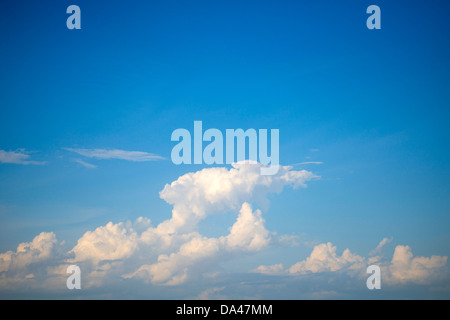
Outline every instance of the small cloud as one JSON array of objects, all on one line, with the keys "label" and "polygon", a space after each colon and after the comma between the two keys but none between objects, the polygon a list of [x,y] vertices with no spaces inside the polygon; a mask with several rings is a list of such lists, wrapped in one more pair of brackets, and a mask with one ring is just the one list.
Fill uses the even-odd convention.
[{"label": "small cloud", "polygon": [[299,163],[304,165],[307,164],[315,164],[320,165],[324,163],[320,161],[307,161],[309,162],[305,162]]},{"label": "small cloud", "polygon": [[15,151],[10,151],[0,150],[0,163],[16,164],[27,165],[43,165],[47,163],[44,161],[37,161],[29,160],[30,157],[29,153],[32,153],[23,149],[19,149]]},{"label": "small cloud", "polygon": [[297,163],[293,164],[293,166],[300,165],[307,165],[311,164],[320,165],[324,163],[320,161],[309,161],[305,162]]},{"label": "small cloud", "polygon": [[94,169],[98,167],[98,166],[88,163],[80,159],[76,159],[73,161],[87,168]]},{"label": "small cloud", "polygon": [[102,159],[102,160],[109,159],[115,159],[131,161],[136,162],[144,162],[149,161],[164,160],[165,158],[155,154],[139,151],[130,151],[115,149],[82,149],[66,148],[62,149],[73,152],[89,158]]},{"label": "small cloud", "polygon": [[381,252],[381,251],[383,247],[391,242],[392,242],[393,238],[383,238],[381,242],[378,244],[376,248],[369,253],[370,256],[374,256]]},{"label": "small cloud", "polygon": [[261,265],[252,271],[255,273],[259,273],[269,275],[278,275],[285,274],[286,272],[282,264],[277,264],[273,265],[268,265],[270,266]]}]

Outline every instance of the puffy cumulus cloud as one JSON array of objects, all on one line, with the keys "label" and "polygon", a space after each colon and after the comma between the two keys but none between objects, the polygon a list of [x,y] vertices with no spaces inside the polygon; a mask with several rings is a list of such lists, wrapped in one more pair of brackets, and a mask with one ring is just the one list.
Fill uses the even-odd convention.
[{"label": "puffy cumulus cloud", "polygon": [[[179,285],[217,270],[210,267],[240,255],[244,255],[261,250],[271,245],[294,244],[298,238],[291,236],[277,235],[266,228],[262,210],[252,208],[253,204],[265,205],[269,193],[280,193],[285,186],[301,187],[317,177],[307,170],[296,171],[289,167],[281,167],[277,174],[272,176],[261,176],[259,164],[239,163],[233,165],[231,169],[221,168],[209,168],[183,175],[160,191],[160,197],[173,206],[172,217],[155,226],[146,218],[139,218],[134,222],[109,223],[83,234],[71,250],[63,250],[54,233],[41,233],[30,242],[20,244],[15,251],[10,251],[0,254],[0,289],[22,288],[58,289],[65,290],[66,270],[69,264],[78,264],[82,271],[82,288],[105,285],[111,286],[112,282],[122,285],[127,280],[169,286]],[[316,245],[309,256],[289,267],[277,264],[255,268],[254,273],[270,275],[280,275],[293,281],[308,278],[320,279],[328,281],[332,274],[347,275],[351,277],[367,277],[366,268],[369,264],[379,264],[382,270],[382,282],[391,285],[409,283],[429,283],[440,277],[447,264],[447,257],[438,256],[424,257],[414,257],[409,246],[397,246],[391,260],[384,259],[383,255],[373,256],[385,249],[390,240],[385,237],[367,259],[346,249],[338,255],[337,248],[330,243]],[[199,223],[212,214],[237,212],[236,219],[226,235],[217,238],[205,236],[199,233]],[[210,291],[201,291],[200,297],[207,298],[221,293],[221,286],[214,285]]]},{"label": "puffy cumulus cloud", "polygon": [[392,284],[401,283],[403,284],[413,282],[413,283],[426,284],[438,279],[443,275],[443,268],[446,266],[448,257],[444,256],[438,256],[434,255],[430,257],[414,257],[410,246],[398,245],[395,249],[392,259],[390,263],[382,266],[383,279],[387,282]]},{"label": "puffy cumulus cloud", "polygon": [[350,271],[354,273],[360,273],[363,269],[365,265],[365,258],[362,257],[356,254],[351,253],[349,249],[345,249],[341,256],[336,253],[336,248],[331,242],[320,244],[315,246],[309,257],[302,261],[296,263],[286,270],[282,264],[278,264],[266,266],[262,265],[256,268],[253,272],[272,275],[296,275],[300,274],[302,275],[310,273],[335,272],[335,271],[344,270]]},{"label": "puffy cumulus cloud", "polygon": [[249,203],[243,203],[240,212],[228,235],[218,238],[210,238],[204,237],[197,233],[190,234],[191,239],[181,245],[178,251],[169,255],[163,254],[159,255],[157,262],[149,265],[143,265],[137,271],[123,276],[126,278],[131,278],[135,277],[150,281],[155,284],[172,285],[177,285],[184,282],[188,278],[189,272],[208,261],[222,257],[227,256],[231,253],[260,250],[269,244],[272,236],[270,232],[265,228],[264,222],[260,209],[253,212]]},{"label": "puffy cumulus cloud", "polygon": [[[225,257],[229,258],[243,253],[261,250],[272,243],[280,244],[291,238],[280,237],[266,229],[261,210],[253,210],[251,203],[264,204],[268,201],[266,196],[271,193],[280,193],[285,186],[298,187],[305,187],[307,182],[318,177],[306,170],[296,171],[288,166],[281,166],[277,174],[270,176],[261,176],[260,171],[261,164],[243,162],[234,164],[229,168],[209,168],[183,175],[171,184],[167,184],[160,193],[160,197],[173,206],[172,216],[155,227],[145,218],[138,218],[134,223],[130,222],[108,223],[93,230],[84,233],[73,248],[58,258],[58,263],[53,264],[45,270],[47,276],[56,278],[64,275],[65,268],[70,264],[78,264],[83,271],[83,287],[98,286],[106,283],[104,279],[123,279],[135,278],[162,285],[177,285],[198,274],[199,270],[217,262]],[[0,256],[0,273],[9,270],[11,264],[19,265],[34,259],[43,259],[52,255],[50,248],[57,242],[53,234],[41,234],[32,243],[19,246],[17,253],[7,252]],[[236,219],[226,236],[211,239],[198,233],[199,222],[213,214],[238,211]],[[29,272],[29,278],[33,278],[35,273]],[[23,253],[23,258],[18,257]]]},{"label": "puffy cumulus cloud", "polygon": [[316,273],[330,271],[332,272],[340,270],[344,268],[353,269],[361,269],[364,265],[364,258],[350,252],[349,248],[345,250],[340,257],[336,252],[336,247],[332,245],[333,244],[329,242],[315,246],[311,254],[306,260],[296,263],[289,269],[289,273],[294,274]]},{"label": "puffy cumulus cloud", "polygon": [[175,285],[183,283],[188,278],[188,269],[196,264],[216,255],[219,250],[219,240],[214,238],[208,238],[198,235],[198,236],[183,244],[178,251],[169,255],[163,254],[158,256],[157,262],[149,265],[143,265],[136,271],[130,274],[124,276],[124,278],[132,278],[134,277],[150,281],[154,284]]},{"label": "puffy cumulus cloud", "polygon": [[131,226],[121,222],[116,224],[110,222],[103,226],[99,227],[93,231],[87,231],[78,241],[77,245],[70,251],[74,253],[74,257],[73,261],[81,261],[90,260],[96,262],[103,260],[116,260],[129,258],[133,254],[137,247],[138,236]]},{"label": "puffy cumulus cloud", "polygon": [[157,228],[164,233],[172,233],[191,230],[197,225],[198,221],[213,213],[239,209],[243,202],[265,201],[268,193],[280,193],[285,185],[290,185],[296,188],[300,186],[304,187],[306,182],[319,177],[306,170],[295,171],[289,166],[280,166],[280,170],[276,175],[264,176],[260,174],[260,163],[246,163],[242,162],[233,164],[231,169],[223,168],[208,168],[196,172],[185,174],[170,184],[166,185],[160,193],[160,197],[173,206],[172,218],[160,224]]},{"label": "puffy cumulus cloud", "polygon": [[129,221],[116,223],[109,222],[105,225],[99,227],[92,231],[87,231],[78,241],[75,247],[67,253],[66,263],[75,264],[79,265],[83,272],[83,286],[87,288],[95,286],[100,286],[111,278],[120,278],[122,273],[130,268],[137,268],[141,257],[140,249],[143,249],[141,240],[140,240],[142,232],[151,229],[151,221],[146,218],[140,217],[133,222]]},{"label": "puffy cumulus cloud", "polygon": [[13,271],[23,269],[29,265],[35,263],[49,259],[54,251],[55,246],[58,242],[54,233],[43,232],[37,236],[30,242],[19,243],[16,252],[10,251],[0,254],[0,272]]},{"label": "puffy cumulus cloud", "polygon": [[[251,202],[264,203],[268,194],[281,192],[284,186],[305,187],[305,183],[318,177],[307,171],[295,171],[289,166],[281,167],[277,174],[272,176],[261,176],[260,171],[261,164],[255,163],[242,162],[233,164],[232,169],[220,168],[209,168],[183,175],[171,184],[167,184],[160,193],[160,197],[173,206],[172,217],[154,228],[150,228],[143,232],[139,239],[143,246],[157,249],[152,252],[160,252],[156,262],[149,264],[144,264],[135,271],[124,275],[125,278],[141,278],[157,284],[174,285],[184,282],[196,267],[207,260],[217,259],[217,257],[234,252],[257,251],[267,246],[276,236],[267,230],[260,210],[252,211]],[[239,209],[239,214],[228,235],[220,238],[205,238],[197,232],[199,222],[208,216],[220,212],[234,211]]]},{"label": "puffy cumulus cloud", "polygon": [[8,289],[26,285],[34,287],[37,285],[45,283],[52,276],[48,276],[48,269],[60,263],[64,255],[61,245],[58,241],[54,233],[43,232],[38,235],[30,242],[19,243],[16,252],[10,251],[0,254],[0,289]]},{"label": "puffy cumulus cloud", "polygon": [[[266,266],[262,265],[253,270],[254,272],[263,274],[274,275],[299,275],[340,271],[352,276],[365,277],[366,268],[371,264],[375,264],[379,265],[382,271],[382,282],[390,285],[411,283],[422,284],[428,284],[440,278],[444,275],[447,262],[447,256],[414,257],[410,247],[401,245],[396,246],[391,261],[383,261],[378,257],[366,258],[350,252],[348,248],[339,256],[336,252],[336,247],[329,243],[324,243],[315,246],[309,257],[297,263],[286,269],[280,264]],[[377,251],[386,244],[391,241],[385,237],[377,247]]]},{"label": "puffy cumulus cloud", "polygon": [[250,204],[244,203],[241,208],[240,213],[236,221],[233,225],[228,236],[226,238],[226,244],[230,249],[234,249],[238,248],[246,250],[259,250],[268,245],[271,237],[269,232],[265,227],[264,223],[265,223],[260,210],[253,212]]}]

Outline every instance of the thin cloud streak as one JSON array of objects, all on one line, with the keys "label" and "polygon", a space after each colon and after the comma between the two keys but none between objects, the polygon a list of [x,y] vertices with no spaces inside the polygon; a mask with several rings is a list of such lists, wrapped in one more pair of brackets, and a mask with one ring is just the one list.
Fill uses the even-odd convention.
[{"label": "thin cloud streak", "polygon": [[98,166],[88,163],[80,159],[77,159],[73,160],[73,161],[85,167],[90,169],[94,169],[98,167]]},{"label": "thin cloud streak", "polygon": [[325,164],[321,161],[308,161],[306,162],[302,162],[293,164],[293,166],[299,165],[303,165],[314,164],[318,165]]},{"label": "thin cloud streak", "polygon": [[117,149],[87,149],[65,148],[61,148],[67,151],[74,152],[81,155],[89,158],[93,158],[103,160],[114,159],[125,160],[135,162],[142,162],[151,161],[164,160],[165,158],[155,154],[139,151],[129,151]]}]

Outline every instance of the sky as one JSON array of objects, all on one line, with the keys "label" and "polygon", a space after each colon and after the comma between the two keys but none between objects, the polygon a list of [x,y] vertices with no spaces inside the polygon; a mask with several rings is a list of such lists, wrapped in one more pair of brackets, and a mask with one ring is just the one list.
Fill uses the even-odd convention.
[{"label": "sky", "polygon": [[[256,1],[28,1],[0,2],[0,278],[0,298],[135,299],[450,299],[450,277],[447,258],[450,254],[449,120],[450,84],[449,1]],[[258,164],[173,164],[171,133],[181,127],[193,133],[194,121],[202,121],[203,129],[279,129],[280,172],[273,176],[260,176]],[[381,267],[382,290],[368,290],[366,267],[374,264]],[[68,290],[66,268],[73,264],[80,266],[82,290]],[[68,30],[66,7],[74,4],[81,8],[81,30]],[[381,30],[367,29],[367,6],[374,4],[381,8]]]}]

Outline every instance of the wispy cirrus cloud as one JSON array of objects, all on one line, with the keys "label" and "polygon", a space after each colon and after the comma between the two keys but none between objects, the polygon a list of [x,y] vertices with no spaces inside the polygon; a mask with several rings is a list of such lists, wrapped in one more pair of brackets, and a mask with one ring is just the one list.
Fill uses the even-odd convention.
[{"label": "wispy cirrus cloud", "polygon": [[370,256],[375,256],[376,254],[380,253],[383,248],[388,244],[391,242],[392,242],[393,238],[383,238],[381,242],[380,242],[376,248],[369,253]]},{"label": "wispy cirrus cloud", "polygon": [[30,160],[30,154],[31,152],[24,149],[19,149],[15,151],[10,151],[0,150],[0,163],[16,164],[27,165],[43,165],[47,163],[46,161],[38,161]]},{"label": "wispy cirrus cloud", "polygon": [[140,151],[131,151],[116,149],[92,149],[70,148],[61,148],[67,151],[74,152],[80,155],[90,158],[105,160],[111,159],[128,160],[126,161],[141,162],[162,160],[166,159],[158,155],[146,152]]},{"label": "wispy cirrus cloud", "polygon": [[88,163],[80,159],[77,159],[73,160],[73,161],[85,167],[90,169],[94,169],[98,167],[98,166]]},{"label": "wispy cirrus cloud", "polygon": [[297,165],[306,165],[313,164],[320,165],[324,163],[321,161],[307,161],[305,162],[295,163],[294,166]]}]

